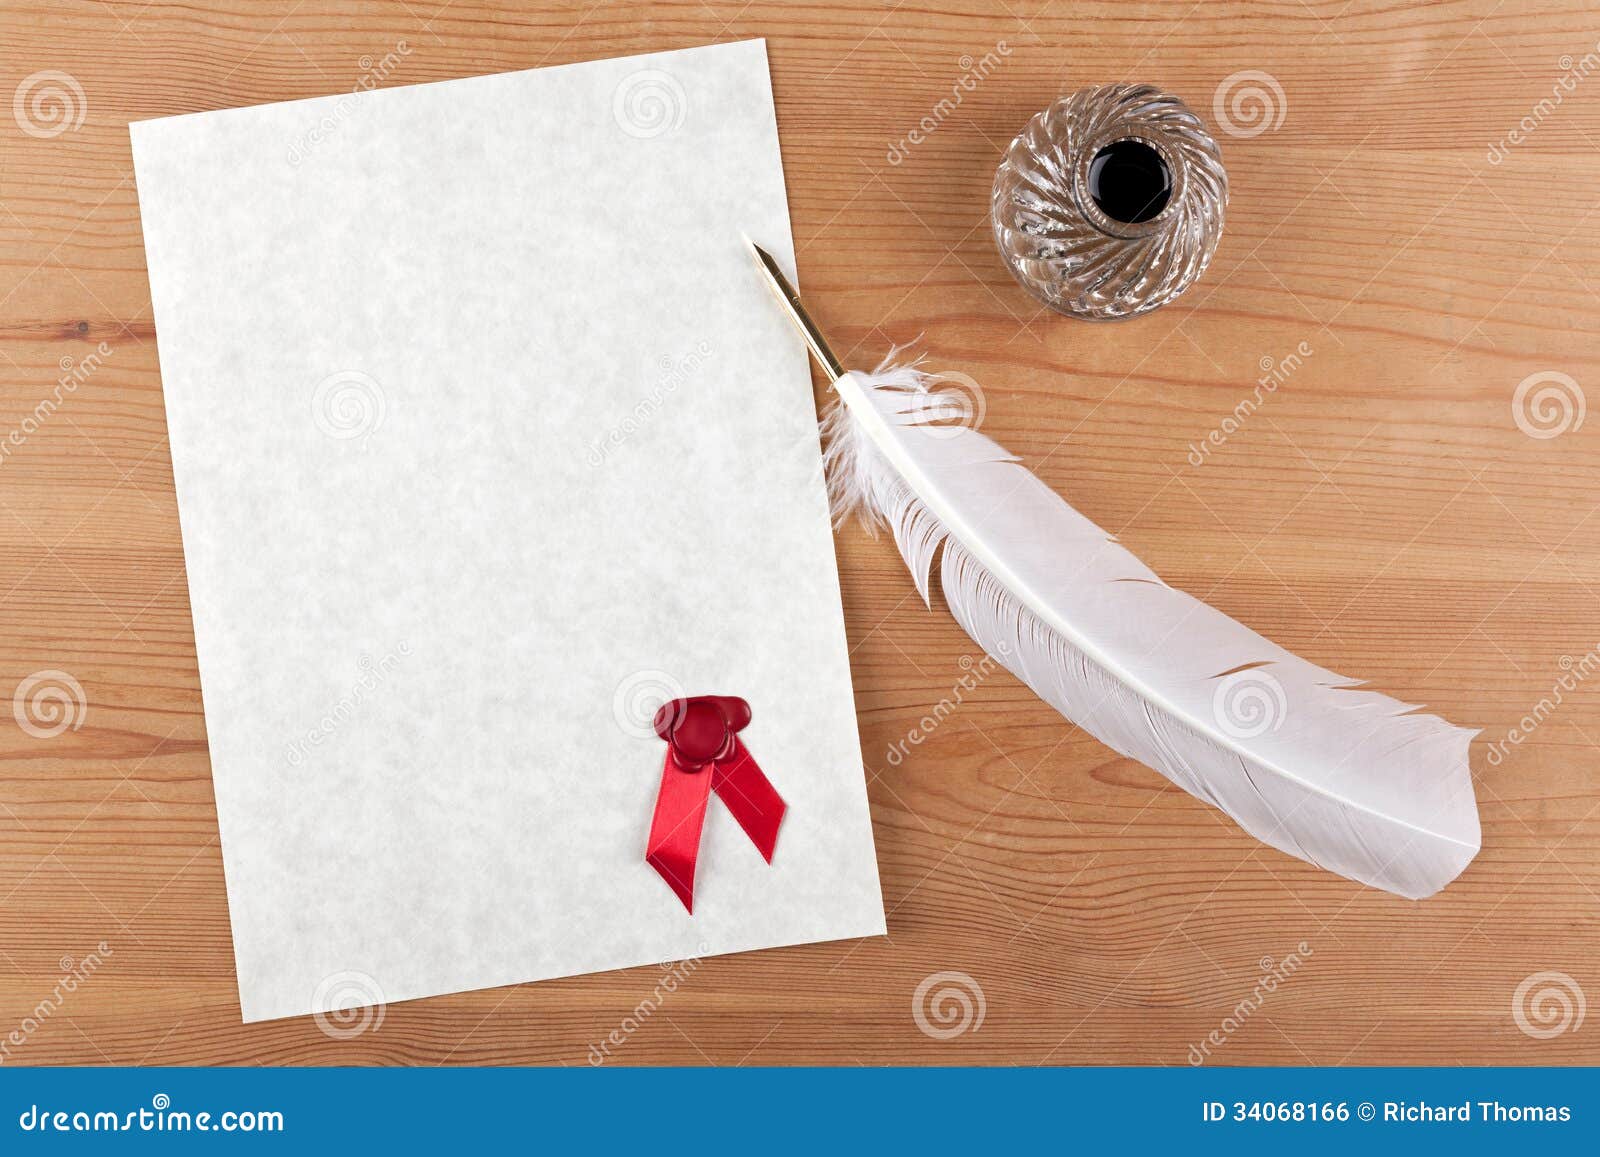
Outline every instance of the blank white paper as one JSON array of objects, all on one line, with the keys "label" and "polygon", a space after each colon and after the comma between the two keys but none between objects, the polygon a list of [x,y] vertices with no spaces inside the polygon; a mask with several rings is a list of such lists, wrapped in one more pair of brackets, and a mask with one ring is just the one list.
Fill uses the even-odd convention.
[{"label": "blank white paper", "polygon": [[[885,930],[852,697],[846,643],[805,353],[758,279],[740,232],[794,264],[764,43],[750,42],[157,120],[131,126],[244,1018],[250,1021],[683,958],[874,934]],[[770,867],[713,797],[690,916],[642,857],[666,746],[648,730],[651,710],[664,696],[740,694],[754,707],[746,745],[790,805]]]}]

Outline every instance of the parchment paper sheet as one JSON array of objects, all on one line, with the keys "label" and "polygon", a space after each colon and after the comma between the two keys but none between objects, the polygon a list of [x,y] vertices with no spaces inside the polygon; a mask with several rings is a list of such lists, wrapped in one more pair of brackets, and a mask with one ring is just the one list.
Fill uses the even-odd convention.
[{"label": "parchment paper sheet", "polygon": [[[131,126],[244,1016],[256,1020],[703,955],[881,933],[884,921],[854,715],[845,636],[805,358],[743,250],[742,231],[794,264],[764,42],[752,42],[142,122]],[[741,694],[754,705],[747,745],[791,806],[770,867],[713,800],[691,918],[642,858],[665,746],[649,732],[649,711],[667,694]]]}]

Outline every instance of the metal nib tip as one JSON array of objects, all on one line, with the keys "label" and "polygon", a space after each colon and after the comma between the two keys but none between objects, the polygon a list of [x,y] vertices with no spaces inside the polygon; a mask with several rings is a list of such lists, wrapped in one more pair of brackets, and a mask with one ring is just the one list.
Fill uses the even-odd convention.
[{"label": "metal nib tip", "polygon": [[763,272],[765,279],[783,307],[786,314],[801,333],[812,356],[833,382],[844,375],[845,371],[802,304],[798,294],[779,268],[774,258],[746,235],[741,234]]}]

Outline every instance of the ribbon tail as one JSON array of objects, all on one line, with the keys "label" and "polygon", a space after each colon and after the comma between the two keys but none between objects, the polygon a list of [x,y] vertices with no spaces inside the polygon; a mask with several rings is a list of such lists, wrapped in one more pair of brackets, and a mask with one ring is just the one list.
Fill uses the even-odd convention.
[{"label": "ribbon tail", "polygon": [[787,805],[740,741],[735,738],[735,750],[731,759],[715,764],[712,788],[769,864],[772,860],[780,825],[787,809]]},{"label": "ribbon tail", "polygon": [[693,891],[697,860],[712,778],[707,771],[692,773],[683,771],[674,764],[669,753],[665,761],[646,851],[646,860],[671,887],[691,915],[693,911]]}]

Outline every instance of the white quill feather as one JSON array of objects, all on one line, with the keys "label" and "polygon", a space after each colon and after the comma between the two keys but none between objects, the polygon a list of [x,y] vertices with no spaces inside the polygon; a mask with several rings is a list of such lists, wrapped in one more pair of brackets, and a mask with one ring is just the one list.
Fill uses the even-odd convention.
[{"label": "white quill feather", "polygon": [[990,438],[939,419],[960,410],[960,402],[913,365],[839,377],[838,397],[822,422],[829,490],[836,520],[857,512],[869,527],[887,525],[926,603],[936,556],[946,604],[975,641],[1063,715],[1112,748],[1161,772],[1179,787],[1226,812],[1257,839],[1340,875],[1414,899],[1432,894],[1460,873],[1480,849],[1480,829],[1467,755],[1474,734],[1300,659],[1215,609],[1167,585],[1111,537],[1067,504]]}]

